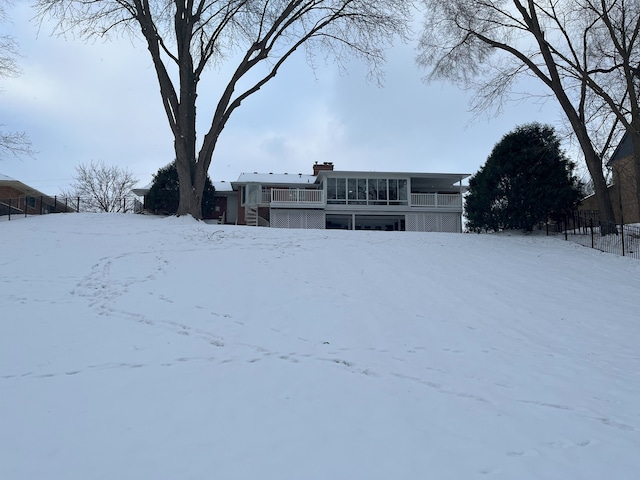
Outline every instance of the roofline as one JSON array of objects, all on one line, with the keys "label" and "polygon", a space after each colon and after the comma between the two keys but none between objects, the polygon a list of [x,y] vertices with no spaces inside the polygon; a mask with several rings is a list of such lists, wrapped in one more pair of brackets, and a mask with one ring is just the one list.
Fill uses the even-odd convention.
[{"label": "roofline", "polygon": [[622,156],[618,157],[618,153],[623,147],[628,140],[629,142],[629,134],[628,130],[625,130],[625,133],[616,147],[609,160],[607,161],[606,166],[609,167],[614,163],[622,159],[628,156]]},{"label": "roofline", "polygon": [[48,197],[55,197],[55,195],[49,195],[42,192],[18,180],[14,179],[10,177],[6,177],[9,179],[0,179],[0,186],[7,186],[15,188],[22,191],[26,195],[37,197],[39,196]]},{"label": "roofline", "polygon": [[327,170],[319,171],[318,177],[335,174],[354,175],[367,176],[365,175],[386,176],[399,176],[425,178],[448,178],[455,177],[461,180],[469,177],[473,174],[461,173],[452,173],[430,172],[409,172],[387,171],[347,171],[335,170],[331,171]]}]

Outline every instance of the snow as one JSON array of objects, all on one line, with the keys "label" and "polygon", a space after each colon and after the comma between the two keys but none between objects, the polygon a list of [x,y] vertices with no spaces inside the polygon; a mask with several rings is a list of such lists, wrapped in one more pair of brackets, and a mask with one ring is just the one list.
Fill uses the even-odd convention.
[{"label": "snow", "polygon": [[241,173],[238,178],[237,183],[259,183],[282,184],[314,184],[317,177],[312,175],[298,174],[287,174],[261,173],[256,172],[252,173]]},{"label": "snow", "polygon": [[640,473],[640,261],[588,249],[555,237],[535,236],[267,229],[203,224],[192,219],[112,214],[58,214],[0,222],[0,478],[13,480],[268,479],[286,480],[395,479],[632,479]]},{"label": "snow", "polygon": [[213,181],[212,183],[216,192],[229,192],[234,191],[232,187],[231,182],[227,182],[223,180],[224,181]]}]

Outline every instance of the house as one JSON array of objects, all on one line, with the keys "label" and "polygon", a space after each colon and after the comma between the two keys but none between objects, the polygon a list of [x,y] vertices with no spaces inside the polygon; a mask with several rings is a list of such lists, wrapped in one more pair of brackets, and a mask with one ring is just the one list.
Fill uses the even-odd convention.
[{"label": "house", "polygon": [[215,190],[214,196],[215,202],[214,212],[212,218],[223,224],[228,223],[235,224],[238,216],[238,207],[239,203],[238,198],[238,190],[234,191],[231,182],[221,181],[212,182]]},{"label": "house", "polygon": [[[627,224],[632,223],[640,223],[640,213],[636,189],[637,187],[633,153],[633,146],[631,137],[626,132],[607,163],[612,172],[612,182],[607,189],[613,208],[616,222],[619,223],[623,222]],[[598,210],[597,202],[594,194],[590,195],[581,202],[579,209],[585,211],[593,211]]]},{"label": "house", "polygon": [[304,228],[360,230],[462,232],[463,196],[465,189],[461,182],[470,174],[387,172],[335,171],[331,162],[313,165],[313,175],[244,173],[232,185],[238,192],[238,224],[266,226],[281,228]]},{"label": "house", "polygon": [[[222,181],[212,182],[215,191],[214,195],[215,201],[214,212],[210,217],[206,217],[205,220],[214,220],[220,223],[236,223],[238,204],[238,192],[234,191],[230,182]],[[146,200],[146,196],[154,183],[151,183],[145,186],[134,188],[130,191],[135,195],[143,198],[143,210],[147,209]]]},{"label": "house", "polygon": [[634,163],[634,152],[631,136],[626,133],[607,164],[612,169],[613,177],[613,185],[610,191],[611,198],[618,221],[624,220],[624,223],[640,223],[640,211],[638,203],[637,188],[637,181]]},{"label": "house", "polygon": [[[281,228],[334,229],[359,230],[462,232],[463,193],[467,190],[461,182],[471,174],[345,171],[335,171],[331,161],[313,165],[313,174],[242,173],[235,182],[213,182],[216,192],[216,220],[220,223]],[[137,195],[144,195],[149,187],[133,190]]]},{"label": "house", "polygon": [[66,204],[64,200],[46,195],[32,187],[10,177],[0,174],[0,215],[31,215],[48,213],[67,212],[75,211],[73,207]]}]

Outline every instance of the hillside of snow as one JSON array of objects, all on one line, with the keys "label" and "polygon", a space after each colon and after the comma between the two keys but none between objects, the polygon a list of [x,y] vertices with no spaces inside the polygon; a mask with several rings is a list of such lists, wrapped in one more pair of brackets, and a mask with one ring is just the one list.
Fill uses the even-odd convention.
[{"label": "hillside of snow", "polygon": [[113,214],[59,214],[0,222],[0,480],[174,480],[178,479],[369,480],[411,479],[624,480],[640,478],[640,261],[581,247],[556,237],[388,232],[289,230],[211,225],[189,219]]}]

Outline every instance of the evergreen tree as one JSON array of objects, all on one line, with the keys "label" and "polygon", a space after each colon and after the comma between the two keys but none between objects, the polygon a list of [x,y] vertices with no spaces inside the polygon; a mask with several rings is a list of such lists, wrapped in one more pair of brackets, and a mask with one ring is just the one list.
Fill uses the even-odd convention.
[{"label": "evergreen tree", "polygon": [[513,131],[504,136],[492,151],[485,164],[469,181],[469,193],[465,201],[465,212],[469,228],[474,231],[498,231],[504,229],[520,229],[531,232],[536,223],[561,215],[576,207],[580,198],[581,188],[579,179],[573,174],[575,166],[561,149],[553,127],[536,123],[532,123],[518,127]]},{"label": "evergreen tree", "polygon": [[[152,185],[146,196],[146,209],[156,214],[176,214],[179,203],[179,181],[175,161],[163,167],[154,175]],[[215,208],[214,187],[208,175],[207,176],[202,201],[202,219],[212,218]]]}]

